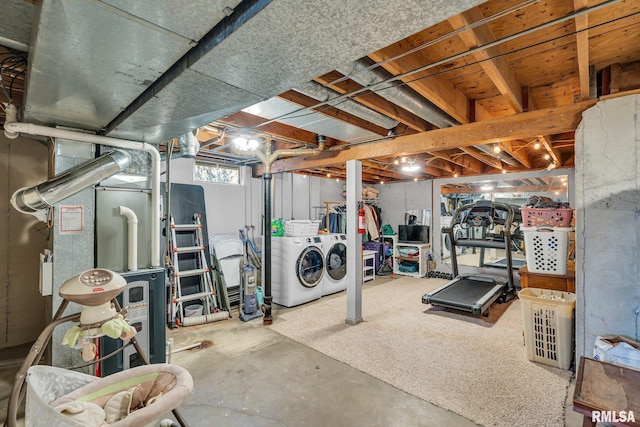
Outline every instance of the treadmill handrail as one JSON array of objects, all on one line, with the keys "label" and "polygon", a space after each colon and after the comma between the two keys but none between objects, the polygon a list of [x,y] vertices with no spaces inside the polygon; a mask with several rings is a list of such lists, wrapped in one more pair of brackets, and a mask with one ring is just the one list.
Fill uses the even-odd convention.
[{"label": "treadmill handrail", "polygon": [[[459,275],[456,246],[461,247],[479,247],[505,249],[505,255],[507,260],[508,282],[509,291],[515,290],[515,282],[513,276],[513,268],[511,248],[511,228],[515,214],[512,206],[504,203],[481,200],[473,203],[460,206],[453,212],[451,226],[441,229],[448,234],[452,245],[451,255],[450,256],[454,278]],[[493,240],[489,241],[485,239],[456,239],[454,233],[454,226],[461,223],[463,214],[466,220],[476,207],[484,209],[490,208],[492,218],[495,210],[507,213],[504,219],[503,242],[498,242]]]}]

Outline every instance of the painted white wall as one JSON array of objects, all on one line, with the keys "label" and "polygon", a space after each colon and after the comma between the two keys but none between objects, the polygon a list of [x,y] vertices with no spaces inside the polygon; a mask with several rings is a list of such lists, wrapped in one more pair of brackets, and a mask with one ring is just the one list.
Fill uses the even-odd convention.
[{"label": "painted white wall", "polygon": [[[394,231],[398,234],[398,225],[405,223],[405,212],[408,210],[415,210],[419,209],[432,210],[432,179],[427,181],[409,182],[385,184],[380,184],[373,186],[380,191],[379,196],[379,206],[382,210],[382,223],[391,225]],[[433,221],[433,215],[431,215],[431,221]],[[433,224],[424,224],[432,226]]]},{"label": "painted white wall", "polygon": [[[202,186],[204,190],[208,231],[210,235],[221,233],[235,233],[246,226],[255,226],[255,238],[263,233],[263,180],[259,178],[251,178],[251,167],[242,167],[243,185],[195,182],[193,169],[195,160],[179,158],[171,161],[171,181],[175,183],[193,184]],[[339,201],[344,199],[341,194],[343,182],[336,182],[335,180],[290,173],[279,173],[272,176],[271,200],[272,208],[272,218],[295,219],[317,219],[320,212],[324,210],[324,201]]]},{"label": "painted white wall", "polygon": [[171,182],[203,186],[205,197],[207,224],[209,234],[228,233],[236,234],[239,229],[244,229],[245,225],[254,225],[257,234],[261,231],[262,193],[262,183],[260,179],[251,178],[251,168],[242,166],[241,170],[243,185],[223,184],[194,181],[194,159],[177,158],[171,162]]}]

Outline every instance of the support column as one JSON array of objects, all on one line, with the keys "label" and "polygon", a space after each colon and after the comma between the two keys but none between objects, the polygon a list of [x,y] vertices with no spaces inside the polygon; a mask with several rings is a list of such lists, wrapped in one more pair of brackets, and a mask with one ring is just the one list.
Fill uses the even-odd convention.
[{"label": "support column", "polygon": [[346,187],[347,185],[347,196],[346,200],[347,208],[347,239],[348,243],[347,248],[347,316],[344,323],[355,325],[363,321],[362,316],[362,283],[363,278],[362,259],[363,254],[362,247],[362,238],[358,231],[358,202],[362,197],[362,163],[358,160],[351,160],[346,162],[347,174]]},{"label": "support column", "polygon": [[271,325],[273,321],[271,311],[272,296],[271,283],[271,190],[272,174],[266,171],[263,175],[264,207],[264,261],[262,266],[264,270],[264,297],[265,311],[263,319],[263,325]]}]

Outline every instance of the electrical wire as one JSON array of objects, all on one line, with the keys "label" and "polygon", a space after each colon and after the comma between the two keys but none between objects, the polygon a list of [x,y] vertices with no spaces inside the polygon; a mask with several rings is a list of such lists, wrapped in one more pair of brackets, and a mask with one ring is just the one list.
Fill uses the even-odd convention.
[{"label": "electrical wire", "polygon": [[[560,23],[578,17],[621,1],[622,0],[610,0],[598,5],[583,9],[556,19],[522,31],[503,38],[452,56],[443,59],[416,69],[408,71],[371,85],[340,95],[338,97],[310,106],[301,108],[295,111],[278,116],[253,126],[254,129],[279,120],[288,117],[295,113],[316,108],[333,101],[337,101],[349,98],[354,99],[371,93],[375,93],[401,85],[405,85],[409,83],[423,79],[428,77],[420,77],[407,82],[402,79],[414,74],[449,63],[465,56],[494,47],[506,42],[532,33]],[[531,46],[527,46],[505,54],[500,54],[481,60],[462,65],[458,67],[448,69],[429,76],[431,77],[474,65],[536,46],[543,43],[548,43],[549,39],[544,42],[538,43]],[[585,31],[615,22],[619,20],[634,16],[640,12],[636,12],[626,16],[618,18],[558,37],[553,40],[565,37],[572,36],[582,31]],[[382,85],[394,83],[393,85],[385,86]]]}]

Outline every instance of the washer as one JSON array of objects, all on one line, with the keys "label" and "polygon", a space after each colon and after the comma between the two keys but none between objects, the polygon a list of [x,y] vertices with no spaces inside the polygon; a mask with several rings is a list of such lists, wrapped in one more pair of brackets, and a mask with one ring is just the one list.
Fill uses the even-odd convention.
[{"label": "washer", "polygon": [[325,257],[325,272],[323,281],[322,294],[323,296],[339,292],[345,290],[347,286],[346,267],[347,269],[347,237],[343,234],[327,234],[321,236],[323,252]]},{"label": "washer", "polygon": [[272,278],[271,283],[273,302],[286,307],[291,307],[309,302],[318,299],[322,296],[322,290],[324,271],[324,256],[322,250],[322,242],[320,236],[296,237],[275,237],[271,238],[272,260]]}]

